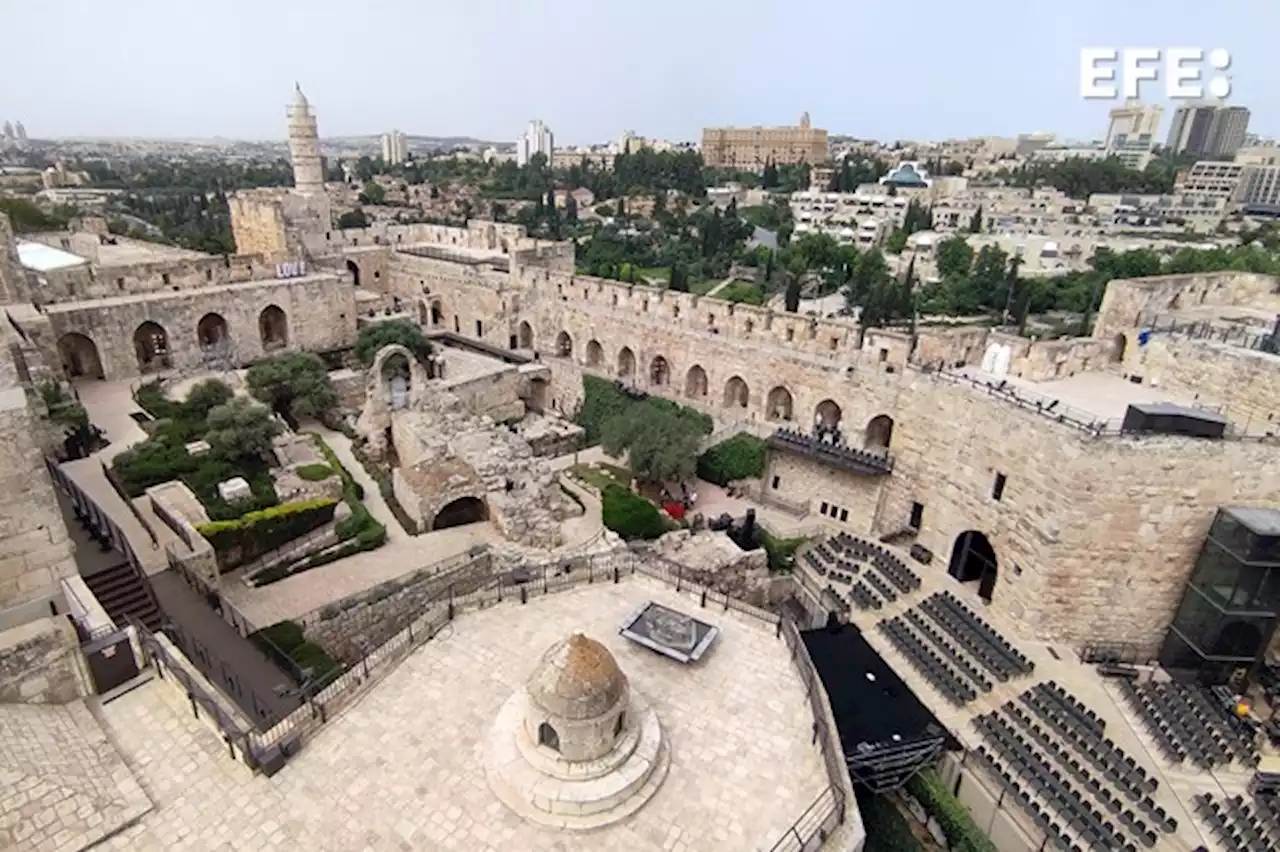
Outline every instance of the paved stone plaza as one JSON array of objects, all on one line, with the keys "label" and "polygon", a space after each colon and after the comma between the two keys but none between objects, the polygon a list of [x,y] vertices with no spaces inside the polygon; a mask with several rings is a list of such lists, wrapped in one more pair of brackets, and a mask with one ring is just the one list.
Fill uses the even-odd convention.
[{"label": "paved stone plaza", "polygon": [[[107,727],[154,804],[154,811],[104,847],[119,850],[435,850],[690,850],[767,850],[828,784],[818,748],[810,743],[811,715],[785,644],[769,627],[742,615],[698,609],[698,600],[650,579],[632,578],[619,583],[585,586],[522,605],[511,603],[464,615],[401,665],[361,701],[328,725],[274,778],[256,777],[229,759],[213,734],[191,717],[183,699],[164,683],[154,681],[104,706]],[[652,800],[636,816],[596,833],[570,835],[525,823],[496,800],[486,783],[483,759],[489,731],[502,704],[525,681],[547,647],[577,629],[601,640],[657,710],[673,753],[669,776]],[[698,615],[720,627],[723,633],[702,663],[685,667],[619,637],[618,624],[644,601],[652,599]]]}]

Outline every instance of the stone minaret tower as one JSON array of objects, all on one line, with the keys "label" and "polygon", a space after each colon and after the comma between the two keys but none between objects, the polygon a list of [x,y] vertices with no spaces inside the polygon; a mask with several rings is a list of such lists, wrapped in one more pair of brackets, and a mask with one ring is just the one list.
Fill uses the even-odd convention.
[{"label": "stone minaret tower", "polygon": [[317,123],[308,101],[300,87],[296,84],[295,98],[288,111],[288,126],[289,144],[296,190],[303,194],[324,194],[324,176],[319,147]]}]

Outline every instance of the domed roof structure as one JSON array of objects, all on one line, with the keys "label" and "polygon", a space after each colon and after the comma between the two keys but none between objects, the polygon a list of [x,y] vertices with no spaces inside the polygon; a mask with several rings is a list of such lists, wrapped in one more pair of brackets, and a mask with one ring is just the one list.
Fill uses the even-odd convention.
[{"label": "domed roof structure", "polygon": [[552,716],[572,720],[593,719],[605,713],[626,697],[628,682],[611,653],[603,644],[580,633],[576,633],[552,646],[529,678],[527,686],[531,700]]}]

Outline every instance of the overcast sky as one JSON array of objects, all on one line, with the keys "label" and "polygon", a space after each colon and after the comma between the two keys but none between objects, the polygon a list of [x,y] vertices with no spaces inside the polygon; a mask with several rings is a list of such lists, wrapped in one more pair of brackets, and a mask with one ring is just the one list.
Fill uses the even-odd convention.
[{"label": "overcast sky", "polygon": [[[513,140],[530,118],[541,118],[554,130],[558,145],[608,141],[627,128],[647,136],[693,141],[705,125],[791,124],[807,109],[815,126],[860,137],[933,139],[1050,130],[1072,138],[1104,135],[1108,105],[1079,97],[1079,49],[1086,46],[1224,47],[1233,53],[1233,102],[1253,109],[1252,131],[1280,135],[1280,2],[1271,0],[1076,0],[1067,4],[1037,0],[549,0],[115,0],[0,0],[0,40],[5,60],[0,76],[0,118],[23,120],[31,137],[102,136],[284,138],[284,112],[296,78],[317,109],[321,136],[378,133],[395,127],[412,134]],[[1143,97],[1162,102],[1163,88],[1149,83]]]}]

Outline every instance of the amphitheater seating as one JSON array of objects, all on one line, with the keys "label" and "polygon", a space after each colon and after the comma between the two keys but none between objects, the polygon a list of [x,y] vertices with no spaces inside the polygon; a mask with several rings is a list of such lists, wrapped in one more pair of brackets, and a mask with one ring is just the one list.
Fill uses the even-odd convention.
[{"label": "amphitheater seating", "polygon": [[1126,680],[1118,682],[1122,697],[1135,712],[1166,758],[1175,763],[1189,762],[1200,769],[1208,770],[1237,761],[1247,766],[1256,766],[1259,761],[1253,728],[1228,710],[1232,698],[1229,691],[1216,692],[1196,685],[1171,682],[1137,682]]},{"label": "amphitheater seating", "polygon": [[1208,793],[1193,797],[1193,810],[1196,817],[1209,830],[1210,837],[1226,848],[1248,852],[1270,852],[1280,846],[1280,816],[1273,806],[1262,800],[1256,800],[1250,803],[1241,795],[1220,798]]},{"label": "amphitheater seating", "polygon": [[900,616],[879,623],[878,629],[887,635],[890,641],[916,670],[920,672],[949,702],[956,706],[961,706],[977,699],[977,693],[969,683],[949,665],[909,627],[904,619]]},{"label": "amphitheater seating", "polygon": [[988,624],[949,592],[933,594],[920,605],[920,610],[939,624],[947,633],[1001,682],[1006,682],[1017,676],[1034,672],[1034,665],[1025,655],[1018,651]]},{"label": "amphitheater seating", "polygon": [[976,718],[974,724],[988,744],[977,749],[978,762],[996,779],[1003,782],[1050,841],[1050,846],[1061,848],[1136,850],[1155,847],[1161,834],[1177,832],[1177,824],[1152,797],[1158,785],[1147,772],[1104,735],[1104,721],[1073,696],[1051,682],[1025,691],[1018,701],[1009,701],[999,710]]},{"label": "amphitheater seating", "polygon": [[955,645],[940,634],[926,619],[913,609],[904,613],[904,617],[910,625],[934,644],[951,664],[977,686],[982,693],[989,693],[994,685],[963,655],[959,653]]},{"label": "amphitheater seating", "polygon": [[883,603],[879,597],[862,581],[858,581],[851,589],[850,596],[854,604],[861,610],[879,610],[883,608]]},{"label": "amphitheater seating", "polygon": [[905,561],[888,548],[876,542],[860,538],[848,533],[841,533],[828,541],[834,548],[852,558],[869,561],[899,592],[906,594],[918,590],[921,586],[921,579],[907,565]]}]

